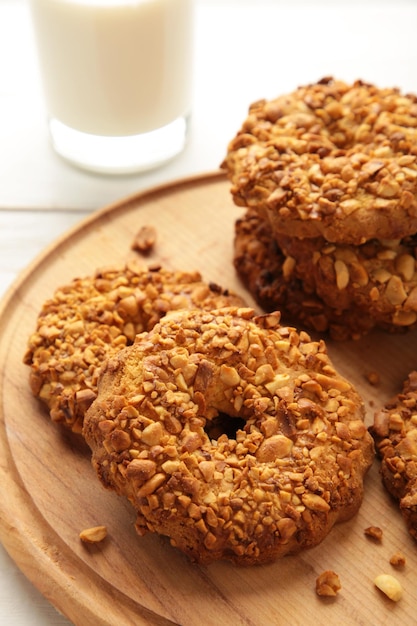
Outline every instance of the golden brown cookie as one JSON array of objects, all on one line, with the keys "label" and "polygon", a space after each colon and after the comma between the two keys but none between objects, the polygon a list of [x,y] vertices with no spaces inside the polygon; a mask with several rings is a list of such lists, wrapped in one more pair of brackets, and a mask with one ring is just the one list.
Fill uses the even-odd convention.
[{"label": "golden brown cookie", "polygon": [[235,307],[218,311],[179,311],[166,316],[151,331],[137,336],[133,345],[121,351],[108,361],[100,377],[98,397],[86,414],[83,434],[93,453],[93,463],[103,484],[128,498],[136,509],[138,534],[153,532],[169,537],[172,545],[185,552],[191,559],[205,564],[222,558],[250,566],[313,547],[323,540],[336,522],[350,518],[359,508],[363,495],[363,478],[374,458],[373,441],[364,424],[364,404],[352,385],[335,371],[323,341],[313,342],[307,334],[279,324],[279,313],[256,316],[252,309]]},{"label": "golden brown cookie", "polygon": [[327,305],[315,292],[315,285],[311,276],[306,275],[304,280],[299,280],[293,259],[287,259],[273,236],[268,222],[260,216],[258,211],[253,208],[247,210],[243,216],[236,221],[234,245],[234,265],[241,279],[258,304],[266,311],[280,310],[285,321],[320,333],[328,333],[335,340],[356,339],[368,332],[374,327],[375,323],[370,317],[354,306],[348,309],[342,309],[337,302],[332,306]]},{"label": "golden brown cookie", "polygon": [[38,397],[48,406],[52,420],[66,425],[75,432],[81,432],[84,413],[96,396],[98,372],[104,360],[133,341],[136,334],[153,327],[167,312],[183,308],[200,308],[209,309],[243,304],[242,299],[214,284],[204,282],[198,272],[169,271],[159,267],[148,268],[131,263],[126,266],[98,270],[95,275],[77,279],[57,290],[51,299],[44,304],[38,318],[36,330],[29,339],[27,352],[24,358],[25,363],[31,367],[30,383],[33,394]]},{"label": "golden brown cookie", "polygon": [[301,239],[280,235],[276,237],[287,259],[287,264],[291,265],[295,277],[309,281],[311,287],[328,306],[344,311],[359,309],[374,320],[376,324],[391,330],[399,330],[415,328],[417,324],[417,263],[416,258],[417,234],[400,240],[370,240],[359,246],[329,243],[322,238]]},{"label": "golden brown cookie", "polygon": [[381,457],[381,472],[383,483],[389,492],[399,503],[400,509],[409,531],[413,538],[417,540],[417,371],[413,371],[404,383],[402,391],[375,414],[373,426],[369,429],[375,440],[377,451]]},{"label": "golden brown cookie", "polygon": [[232,183],[231,192],[236,204],[256,208],[268,215],[273,231],[296,237],[321,237],[333,242],[360,244],[369,239],[399,239],[417,232],[417,98],[413,95],[403,95],[396,88],[381,88],[359,81],[349,84],[326,77],[318,83],[300,87],[293,92],[270,101],[262,100],[251,105],[248,116],[237,135],[229,144],[226,158],[222,165]]}]

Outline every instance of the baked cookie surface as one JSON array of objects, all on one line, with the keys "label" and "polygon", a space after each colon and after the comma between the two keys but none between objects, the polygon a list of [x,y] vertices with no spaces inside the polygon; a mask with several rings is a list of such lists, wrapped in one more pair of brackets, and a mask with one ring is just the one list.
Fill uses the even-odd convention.
[{"label": "baked cookie surface", "polygon": [[237,135],[229,144],[226,158],[222,164],[232,184],[231,192],[236,204],[255,208],[268,215],[273,231],[296,237],[324,237],[327,241],[360,244],[369,239],[399,239],[417,232],[417,98],[413,95],[403,95],[395,88],[379,88],[358,80],[351,85],[326,77],[318,83],[300,87],[293,92],[270,101],[262,100],[251,105],[248,116]]},{"label": "baked cookie surface", "polygon": [[259,305],[266,311],[280,310],[286,323],[300,325],[308,330],[320,333],[327,333],[335,340],[355,339],[370,331],[375,325],[375,321],[355,306],[342,309],[338,301],[335,306],[329,306],[315,291],[314,275],[306,272],[303,276],[298,272],[293,258],[289,258],[284,254],[272,233],[268,220],[261,217],[256,209],[250,207],[235,224],[234,255],[234,264],[240,278]]},{"label": "baked cookie surface", "polygon": [[322,341],[315,342],[305,333],[279,324],[279,313],[257,316],[252,309],[232,308],[210,312],[185,310],[167,315],[151,331],[137,336],[134,344],[121,351],[108,361],[99,381],[99,395],[86,414],[83,434],[92,451],[93,464],[104,485],[129,498],[137,513],[138,534],[153,532],[168,536],[172,544],[193,559],[204,564],[221,558],[245,565],[260,563],[318,545],[336,522],[349,518],[359,509],[363,494],[363,478],[374,458],[373,442],[363,422],[364,404],[352,385],[334,370]]},{"label": "baked cookie surface", "polygon": [[96,396],[98,372],[104,360],[135,340],[136,334],[150,329],[169,311],[184,308],[204,308],[209,309],[244,304],[241,298],[212,283],[205,283],[198,272],[170,271],[159,267],[149,268],[133,263],[123,266],[98,270],[94,275],[76,279],[56,290],[52,298],[45,302],[39,314],[35,331],[29,339],[24,361],[30,368],[30,383],[33,394],[47,405],[52,420],[65,425],[75,432],[81,431],[85,411]]},{"label": "baked cookie surface", "polygon": [[294,275],[299,278],[308,278],[311,287],[328,306],[344,311],[356,308],[372,318],[378,326],[393,330],[414,329],[417,322],[417,234],[400,240],[370,240],[359,246],[329,243],[321,238],[300,239],[279,235],[277,241],[293,268]]},{"label": "baked cookie surface", "polygon": [[388,491],[399,503],[400,509],[410,533],[417,541],[417,371],[412,371],[404,383],[402,391],[375,414],[373,425],[370,429],[376,443],[376,449],[381,458],[381,473],[383,482]]}]

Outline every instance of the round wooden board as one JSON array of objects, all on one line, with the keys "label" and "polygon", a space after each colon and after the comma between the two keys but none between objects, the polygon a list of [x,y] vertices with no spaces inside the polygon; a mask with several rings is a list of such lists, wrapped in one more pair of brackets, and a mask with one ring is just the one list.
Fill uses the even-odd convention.
[{"label": "round wooden board", "polygon": [[[50,422],[44,408],[32,397],[28,383],[28,368],[22,362],[28,336],[34,328],[40,307],[56,288],[77,276],[92,274],[97,267],[117,264],[139,255],[130,249],[133,237],[142,225],[156,226],[158,243],[146,263],[158,262],[169,268],[199,270],[204,278],[236,290],[253,303],[236,277],[232,262],[234,221],[243,211],[233,205],[224,175],[216,173],[180,181],[138,194],[95,213],[45,251],[21,276],[3,301],[0,311],[0,456],[1,498],[0,537],[11,556],[36,587],[69,619],[79,626],[163,624],[218,626],[297,624],[414,624],[417,599],[417,547],[408,534],[398,510],[381,486],[377,460],[366,479],[365,500],[356,518],[335,527],[322,545],[299,556],[287,557],[265,567],[239,568],[224,562],[205,567],[195,566],[159,536],[137,537],[134,528],[134,514],[128,502],[101,488],[90,464],[89,451],[81,439],[59,429]],[[408,372],[416,366],[417,334],[390,336],[375,332],[360,341],[328,345],[338,370],[353,381],[364,397],[370,423],[374,410],[399,389]],[[326,568],[338,572],[343,587],[335,600],[321,599],[315,594],[315,578]],[[393,604],[374,587],[373,578],[381,572],[394,573],[405,588],[401,602]],[[105,542],[88,548],[77,537],[83,528],[102,524],[109,528]],[[365,527],[379,525],[384,532],[382,544],[375,544],[364,536]],[[388,560],[399,549],[407,556],[405,570],[395,572]],[[366,373],[378,371],[382,383],[374,388],[367,382]]]}]

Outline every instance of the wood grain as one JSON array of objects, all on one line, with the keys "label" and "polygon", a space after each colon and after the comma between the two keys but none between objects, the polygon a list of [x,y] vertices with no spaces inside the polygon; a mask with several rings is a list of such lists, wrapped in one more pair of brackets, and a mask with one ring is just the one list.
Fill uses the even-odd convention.
[{"label": "wood grain", "polygon": [[[346,523],[337,525],[323,544],[299,556],[287,557],[268,566],[241,568],[222,562],[206,567],[195,566],[160,537],[150,535],[139,539],[134,530],[134,513],[126,501],[101,488],[91,467],[88,449],[81,439],[59,429],[50,422],[44,408],[32,397],[28,384],[28,369],[22,362],[28,336],[33,329],[40,306],[58,286],[77,276],[91,274],[97,267],[116,264],[138,255],[130,249],[134,235],[142,225],[155,225],[158,238],[153,254],[143,262],[159,262],[168,268],[200,270],[206,280],[212,280],[241,292],[253,304],[235,275],[232,263],[234,221],[242,211],[233,205],[224,176],[216,173],[159,187],[129,198],[92,215],[50,247],[20,277],[1,304],[0,315],[0,538],[13,559],[38,589],[75,624],[82,626],[111,626],[180,624],[184,626],[238,625],[265,626],[281,624],[414,624],[417,598],[417,548],[408,534],[398,510],[381,486],[377,460],[367,477],[365,499],[358,516]],[[416,366],[417,334],[391,336],[376,332],[359,341],[328,345],[338,370],[353,381],[364,397],[370,423],[374,410],[399,389],[408,372]],[[335,600],[318,599],[314,591],[316,576],[328,568],[338,572],[343,587]],[[373,579],[381,572],[394,573],[404,587],[404,596],[397,605],[387,599],[373,586]],[[108,527],[108,537],[101,545],[86,547],[77,537],[83,528],[104,524]],[[408,558],[404,571],[395,571],[388,562],[392,554],[400,549]],[[379,525],[384,532],[382,544],[375,544],[364,536],[365,527]],[[373,387],[367,382],[366,373],[378,371],[382,384]]]}]

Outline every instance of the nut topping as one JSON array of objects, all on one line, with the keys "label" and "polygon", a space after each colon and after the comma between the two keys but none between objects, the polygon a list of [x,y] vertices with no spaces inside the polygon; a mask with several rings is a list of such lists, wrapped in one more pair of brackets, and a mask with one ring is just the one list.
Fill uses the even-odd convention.
[{"label": "nut topping", "polygon": [[[158,267],[149,268],[129,262],[124,267],[102,268],[93,276],[77,279],[57,290],[51,299],[45,302],[39,315],[36,330],[29,339],[27,352],[23,360],[31,367],[30,382],[32,392],[48,405],[52,421],[64,424],[77,433],[81,432],[84,415],[96,396],[98,375],[103,362],[134,341],[136,334],[150,329],[170,311],[184,308],[211,309],[229,305],[244,304],[241,299],[216,285],[203,282],[199,272],[168,271]],[[186,385],[193,374],[193,366],[186,364],[181,372]]]},{"label": "nut topping", "polygon": [[[257,316],[252,309],[231,307],[211,311],[182,311],[165,317],[150,331],[137,336],[133,345],[120,352],[103,366],[98,396],[86,415],[84,434],[93,452],[93,462],[103,483],[128,497],[138,512],[138,533],[159,532],[170,537],[172,544],[186,552],[194,560],[205,563],[225,557],[237,563],[260,563],[316,545],[339,518],[352,513],[360,506],[363,476],[373,459],[373,444],[363,422],[363,403],[350,383],[341,377],[332,365],[322,341],[315,342],[303,331],[281,325],[279,314]],[[191,367],[188,385],[178,374]]]}]

